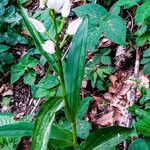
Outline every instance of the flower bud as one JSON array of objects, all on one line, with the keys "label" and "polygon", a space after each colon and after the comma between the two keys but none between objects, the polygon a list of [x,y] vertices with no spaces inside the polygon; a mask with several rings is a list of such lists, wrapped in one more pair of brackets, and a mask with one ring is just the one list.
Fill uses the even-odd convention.
[{"label": "flower bud", "polygon": [[42,43],[42,47],[47,53],[51,54],[54,54],[55,52],[55,43],[53,41],[50,40],[46,41],[43,45]]},{"label": "flower bud", "polygon": [[48,8],[53,9],[57,12],[60,13],[61,12],[61,8],[62,8],[65,2],[65,0],[47,0],[47,4]]},{"label": "flower bud", "polygon": [[61,10],[65,3],[65,0],[55,0],[57,1],[57,5],[55,6],[55,10],[57,13],[61,13]]},{"label": "flower bud", "polygon": [[39,7],[43,9],[45,8],[46,0],[40,0]]},{"label": "flower bud", "polygon": [[38,32],[44,33],[46,30],[46,29],[43,24],[44,23],[42,23],[39,21],[35,19],[31,18],[29,18],[29,19]]},{"label": "flower bud", "polygon": [[66,31],[68,35],[72,35],[76,34],[77,31],[79,27],[83,21],[83,19],[81,18],[79,18],[71,22],[68,26],[68,27]]},{"label": "flower bud", "polygon": [[57,0],[48,0],[46,6],[47,4],[48,8],[53,9],[55,9],[55,7],[57,4]]},{"label": "flower bud", "polygon": [[63,6],[61,10],[61,13],[63,17],[68,17],[70,13],[71,5],[70,0],[66,0],[64,5]]}]

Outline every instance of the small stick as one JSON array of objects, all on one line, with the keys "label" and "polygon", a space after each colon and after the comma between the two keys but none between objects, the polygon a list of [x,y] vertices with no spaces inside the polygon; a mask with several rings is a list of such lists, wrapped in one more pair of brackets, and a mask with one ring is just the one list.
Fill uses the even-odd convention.
[{"label": "small stick", "polygon": [[[137,97],[136,96],[137,90],[137,86],[136,79],[137,81],[139,77],[139,73],[140,61],[140,53],[138,48],[136,48],[136,57],[134,71],[134,80],[135,82],[131,88],[130,101],[130,106],[132,106],[135,102]],[[130,127],[132,123],[132,117],[130,113],[128,113],[128,117],[127,121],[126,125],[127,123],[127,127]]]},{"label": "small stick", "polygon": [[31,114],[34,112],[40,103],[41,101],[41,99],[38,99],[36,103],[30,113]]}]

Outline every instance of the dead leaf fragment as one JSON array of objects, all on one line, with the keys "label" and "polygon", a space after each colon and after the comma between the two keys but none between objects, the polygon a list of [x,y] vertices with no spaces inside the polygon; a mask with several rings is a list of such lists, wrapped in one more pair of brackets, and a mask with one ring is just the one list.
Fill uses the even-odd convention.
[{"label": "dead leaf fragment", "polygon": [[103,126],[110,125],[112,125],[114,122],[115,121],[113,117],[114,113],[114,111],[112,111],[108,113],[103,115],[102,117],[97,120],[97,124],[99,124]]}]

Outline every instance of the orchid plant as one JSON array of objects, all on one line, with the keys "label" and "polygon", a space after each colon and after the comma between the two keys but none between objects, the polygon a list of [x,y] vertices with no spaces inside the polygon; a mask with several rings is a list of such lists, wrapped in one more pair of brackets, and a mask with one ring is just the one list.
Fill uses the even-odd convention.
[{"label": "orchid plant", "polygon": [[[91,25],[91,21],[94,20],[97,28],[97,17],[88,14],[89,11],[85,11],[81,12],[79,7],[79,12],[75,11],[79,14],[79,18],[75,19],[74,21],[70,22],[66,30],[66,33],[63,37],[62,31],[64,31],[64,25],[67,17],[69,17],[72,5],[71,0],[40,0],[40,9],[48,9],[49,13],[49,17],[51,18],[53,26],[53,30],[55,31],[54,37],[48,32],[43,23],[31,17],[29,17],[25,10],[21,5],[19,1],[18,2],[19,9],[25,25],[27,29],[34,41],[35,45],[39,51],[46,59],[48,63],[50,68],[58,75],[58,79],[60,83],[61,91],[58,95],[47,100],[45,102],[41,107],[39,112],[36,117],[33,127],[25,124],[24,126],[15,125],[15,132],[17,129],[21,132],[22,136],[32,136],[32,145],[31,143],[32,150],[44,150],[56,148],[57,149],[65,149],[65,148],[77,150],[104,150],[112,148],[130,136],[132,129],[117,126],[98,129],[92,133],[84,140],[78,140],[77,133],[77,122],[79,114],[85,111],[84,105],[81,112],[80,93],[80,89],[82,81],[84,75],[84,71],[86,59],[86,52],[88,44],[87,42],[89,38],[89,29]],[[60,109],[63,109],[65,113],[67,119],[71,125],[71,130],[67,130],[60,126],[54,125],[53,122],[55,122],[55,116]],[[95,4],[87,5],[83,9],[84,11],[86,7],[89,9],[93,9],[93,12],[90,12],[91,14],[95,12],[95,7],[97,11],[100,10],[99,14],[104,15],[108,13],[100,6]],[[67,42],[68,37],[72,37],[72,40],[70,44],[68,54],[66,60],[62,59],[63,53],[63,46]],[[49,39],[45,41],[40,34],[45,34]],[[57,16],[61,17],[61,22],[59,25],[57,21]],[[11,127],[9,125],[9,130]]]}]

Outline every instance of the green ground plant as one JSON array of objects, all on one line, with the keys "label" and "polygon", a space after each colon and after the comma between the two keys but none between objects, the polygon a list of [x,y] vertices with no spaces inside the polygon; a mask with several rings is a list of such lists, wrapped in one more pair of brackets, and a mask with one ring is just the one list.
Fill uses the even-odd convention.
[{"label": "green ground plant", "polygon": [[[29,17],[27,10],[23,8],[22,4],[18,1],[19,14],[10,13],[15,16],[20,14],[24,23],[24,26],[30,35],[34,43],[31,44],[33,49],[21,58],[17,64],[11,67],[11,83],[13,84],[23,77],[24,83],[31,86],[33,97],[36,99],[45,97],[45,101],[41,107],[38,114],[33,122],[26,120],[19,122],[8,122],[10,123],[0,125],[0,137],[2,137],[1,143],[4,143],[3,147],[5,147],[7,143],[12,143],[13,150],[17,143],[19,142],[21,137],[32,137],[31,148],[33,150],[45,150],[49,149],[60,150],[101,150],[112,149],[123,141],[132,136],[137,136],[140,134],[147,136],[149,129],[141,128],[143,122],[146,127],[149,120],[141,117],[141,109],[136,105],[130,108],[130,112],[138,118],[134,129],[117,126],[107,127],[90,132],[92,128],[90,124],[82,118],[88,109],[90,102],[93,98],[89,97],[81,100],[80,95],[80,90],[82,81],[85,75],[91,80],[93,88],[96,86],[101,90],[105,90],[104,84],[104,80],[108,75],[112,73],[114,69],[111,65],[111,58],[109,57],[110,49],[103,49],[99,51],[96,51],[100,38],[102,34],[114,43],[125,46],[126,44],[126,29],[125,22],[121,16],[119,15],[121,7],[128,9],[135,5],[140,0],[128,1],[119,0],[108,11],[101,5],[92,3],[80,6],[73,10],[78,17],[77,21],[70,31],[68,26],[65,36],[63,33],[66,17],[57,15],[57,10],[54,8],[48,8],[35,13],[33,16]],[[146,22],[146,30],[148,26],[147,20],[150,15],[146,13],[140,20],[138,16],[143,8],[148,7],[149,1],[145,0],[142,5],[138,7],[136,15],[136,23],[140,26],[140,30],[142,30],[142,22]],[[43,65],[49,65],[46,74],[37,83],[36,80],[37,75],[33,68],[38,64]],[[142,95],[139,103],[149,109],[149,103],[147,103],[147,93],[143,86],[141,90]],[[142,143],[147,148],[147,140],[139,139],[129,145],[129,150]],[[64,60],[61,58],[64,56],[63,47],[68,40],[71,39],[68,53]],[[95,53],[93,60],[93,62],[86,62],[86,50]],[[144,44],[148,40],[146,35],[146,40],[142,41],[138,39],[148,31],[144,30],[142,34],[138,34],[136,42]],[[6,52],[10,47],[1,44],[0,49],[0,53]],[[59,116],[59,112],[63,112],[63,119],[55,119]],[[20,43],[25,44],[27,40],[16,41],[14,44]],[[8,4],[7,3],[1,6],[3,11]],[[144,58],[148,56],[144,54],[149,52],[149,48],[143,55]],[[16,138],[9,142],[9,139],[3,139],[5,138]],[[7,40],[1,41],[14,45]],[[148,111],[142,110],[142,114],[146,113]],[[7,113],[4,117],[11,117]],[[12,22],[12,30],[15,26]],[[6,31],[7,33],[10,27],[9,25]],[[72,33],[75,28],[76,32]],[[4,11],[1,16],[5,14]],[[90,72],[86,70],[90,69]]]}]

